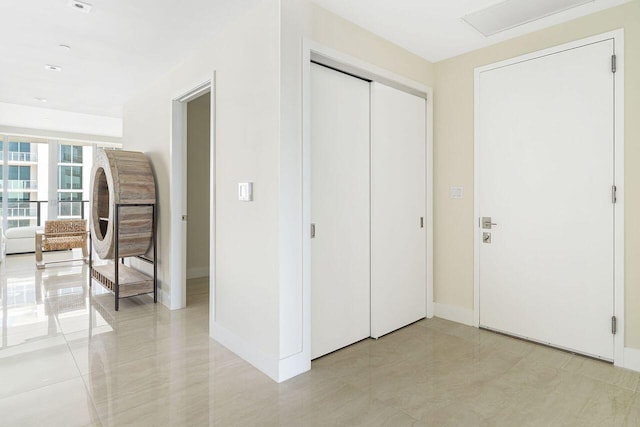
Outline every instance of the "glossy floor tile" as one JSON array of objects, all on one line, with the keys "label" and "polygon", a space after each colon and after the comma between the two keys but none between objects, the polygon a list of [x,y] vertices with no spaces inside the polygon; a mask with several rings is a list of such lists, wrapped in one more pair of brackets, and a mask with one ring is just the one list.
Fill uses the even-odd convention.
[{"label": "glossy floor tile", "polygon": [[[113,297],[98,286],[87,288],[87,267],[81,263],[61,264],[36,271],[33,255],[9,256],[0,267],[0,426],[300,426],[640,426],[640,374],[600,362],[439,319],[423,320],[377,340],[365,340],[312,362],[312,370],[279,385],[208,337],[208,284],[206,278],[188,282],[187,309],[171,312],[147,296],[122,300],[120,312],[113,311]],[[47,255],[61,259],[74,256],[65,252]]]}]

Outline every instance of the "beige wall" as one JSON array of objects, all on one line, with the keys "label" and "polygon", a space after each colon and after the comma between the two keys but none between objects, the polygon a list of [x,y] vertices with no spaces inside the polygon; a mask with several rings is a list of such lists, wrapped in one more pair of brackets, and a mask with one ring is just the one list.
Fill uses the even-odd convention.
[{"label": "beige wall", "polygon": [[310,20],[307,24],[306,33],[310,39],[323,45],[370,63],[428,86],[432,86],[434,77],[434,66],[429,61],[402,48],[381,37],[374,34],[312,3],[310,7]]},{"label": "beige wall", "polygon": [[[636,0],[630,3],[447,60],[435,64],[434,129],[435,198],[434,202],[435,240],[435,302],[472,310],[474,298],[474,258],[473,235],[475,225],[473,199],[474,68],[512,57],[623,27],[625,31],[625,225],[626,346],[640,349],[640,235],[640,226],[635,219],[640,215],[640,145],[640,43],[640,2]],[[449,186],[464,186],[465,196],[463,200],[448,199]]]},{"label": "beige wall", "polygon": [[306,0],[282,0],[281,57],[281,136],[280,163],[280,347],[281,359],[303,351],[302,284],[302,153],[302,46],[304,38],[327,47],[428,86],[432,86],[434,73],[433,64],[346,20]]},{"label": "beige wall", "polygon": [[188,216],[187,227],[187,277],[206,277],[209,273],[209,263],[210,199],[209,167],[210,147],[210,104],[211,96],[207,93],[187,103],[187,212]]},{"label": "beige wall", "polygon": [[[217,325],[238,341],[250,345],[252,351],[262,357],[276,359],[278,355],[278,172],[280,71],[279,56],[280,31],[279,22],[279,1],[264,0],[221,32],[218,36],[193,52],[189,58],[128,101],[124,107],[124,149],[145,151],[151,159],[157,179],[159,211],[159,273],[163,302],[169,306],[170,287],[182,285],[170,282],[170,207],[170,188],[173,183],[170,166],[171,101],[210,78],[216,70],[216,157],[221,160],[216,163],[216,247],[217,255],[215,307]],[[254,181],[254,203],[237,201],[237,182]]]}]

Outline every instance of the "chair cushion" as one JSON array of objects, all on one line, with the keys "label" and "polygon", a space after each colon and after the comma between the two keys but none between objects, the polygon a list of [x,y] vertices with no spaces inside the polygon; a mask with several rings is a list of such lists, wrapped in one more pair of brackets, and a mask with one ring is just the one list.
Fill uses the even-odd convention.
[{"label": "chair cushion", "polygon": [[7,229],[4,236],[8,239],[29,238],[34,238],[36,231],[37,227],[34,226],[30,227],[16,227]]}]

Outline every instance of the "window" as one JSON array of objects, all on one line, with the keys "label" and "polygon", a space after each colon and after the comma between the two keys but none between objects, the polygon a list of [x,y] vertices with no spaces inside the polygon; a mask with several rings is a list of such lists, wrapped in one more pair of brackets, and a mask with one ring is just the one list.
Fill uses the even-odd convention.
[{"label": "window", "polygon": [[29,180],[31,177],[31,166],[19,166],[9,165],[9,180]]},{"label": "window", "polygon": [[58,166],[58,190],[82,190],[82,166]]},{"label": "window", "polygon": [[[8,149],[8,160],[16,162],[37,162],[37,153],[33,151],[32,143],[28,142],[17,142],[13,141],[9,142]],[[33,144],[34,146],[38,144]]]},{"label": "window", "polygon": [[58,163],[66,163],[81,164],[83,163],[82,146],[68,145],[60,145],[59,150]]},{"label": "window", "polygon": [[[94,149],[102,146],[94,144],[81,145],[68,142],[34,138],[7,136],[0,135],[0,202],[3,206],[0,210],[0,226],[9,228],[13,227],[42,226],[47,219],[64,218],[89,218],[89,174],[92,164]],[[49,175],[54,172],[58,177],[49,181]]]},{"label": "window", "polygon": [[31,220],[29,219],[17,219],[19,220],[14,219],[10,219],[9,221],[8,219],[8,226],[9,228],[20,227],[27,227],[31,225]]},{"label": "window", "polygon": [[59,209],[58,213],[60,217],[83,217],[82,192],[59,192],[58,195],[59,205]]},{"label": "window", "polygon": [[25,200],[30,200],[30,195],[27,191],[37,189],[36,182],[31,180],[31,166],[24,166],[8,165],[8,201]]}]

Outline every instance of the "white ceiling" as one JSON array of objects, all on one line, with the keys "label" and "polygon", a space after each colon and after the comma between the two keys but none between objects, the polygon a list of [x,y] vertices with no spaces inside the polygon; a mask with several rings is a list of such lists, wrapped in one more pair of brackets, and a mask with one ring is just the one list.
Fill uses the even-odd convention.
[{"label": "white ceiling", "polygon": [[461,19],[463,16],[502,1],[503,0],[312,0],[317,4],[402,47],[432,62],[436,62],[493,44],[508,39],[624,3],[631,0],[597,0],[489,37],[482,35]]},{"label": "white ceiling", "polygon": [[[121,118],[124,102],[167,70],[182,62],[194,48],[203,43],[260,0],[84,0],[93,5],[92,13],[86,14],[69,7],[68,0],[0,0],[0,16],[2,20],[2,36],[0,40],[0,102],[34,106]],[[464,15],[492,4],[497,0],[314,0],[320,5],[433,62],[492,44],[505,39],[623,3],[629,0],[599,0],[487,38],[478,33],[460,19]],[[60,65],[62,72],[45,70],[44,64]],[[60,43],[71,46],[70,51],[59,48]],[[43,103],[34,98],[46,98],[49,102]]]},{"label": "white ceiling", "polygon": [[[84,0],[94,6],[90,14],[85,14],[68,6],[68,0],[0,0],[0,15],[2,19],[0,45],[0,102],[19,104],[116,117],[121,117],[123,104],[131,96],[157,78],[168,69],[183,61],[193,48],[210,37],[258,1],[256,0]],[[62,65],[62,72],[46,71],[44,64]],[[61,49],[58,44],[69,44],[72,50]],[[48,99],[46,103],[35,100],[36,97]]]}]

